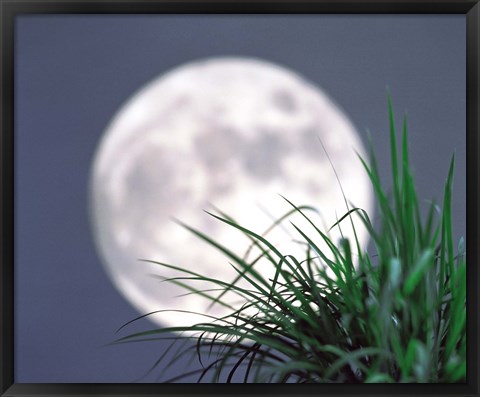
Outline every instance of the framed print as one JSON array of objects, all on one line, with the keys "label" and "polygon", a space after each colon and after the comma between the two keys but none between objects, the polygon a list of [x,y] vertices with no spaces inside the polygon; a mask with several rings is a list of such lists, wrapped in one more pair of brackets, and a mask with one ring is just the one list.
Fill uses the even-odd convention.
[{"label": "framed print", "polygon": [[260,1],[239,3],[228,1],[0,1],[1,25],[1,320],[1,395],[307,395],[478,396],[478,234],[479,27],[480,9],[477,1]]}]

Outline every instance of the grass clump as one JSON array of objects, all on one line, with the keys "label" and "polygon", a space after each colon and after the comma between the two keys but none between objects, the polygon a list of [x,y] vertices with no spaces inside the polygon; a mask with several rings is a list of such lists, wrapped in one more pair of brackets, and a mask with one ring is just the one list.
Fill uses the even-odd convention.
[{"label": "grass clump", "polygon": [[[334,243],[309,217],[311,206],[297,206],[286,199],[292,208],[276,225],[293,213],[300,214],[316,231],[317,239],[310,237],[295,224],[291,225],[306,246],[304,259],[281,253],[265,236],[247,229],[223,213],[211,215],[225,224],[242,232],[261,253],[255,260],[249,260],[220,245],[201,232],[185,225],[194,234],[223,253],[238,273],[237,279],[229,282],[164,263],[158,265],[184,273],[168,280],[208,299],[214,304],[222,304],[222,296],[234,292],[244,303],[238,307],[232,307],[229,315],[221,318],[209,317],[207,322],[181,327],[171,327],[142,332],[119,339],[118,343],[160,337],[171,338],[171,332],[196,332],[196,336],[175,336],[172,345],[193,338],[196,343],[181,347],[169,357],[169,366],[187,354],[198,356],[201,368],[167,380],[176,381],[196,373],[198,382],[292,382],[301,383],[324,382],[358,383],[423,382],[466,382],[466,268],[464,240],[455,246],[453,242],[451,205],[453,188],[454,156],[451,161],[445,184],[442,208],[431,202],[426,215],[422,217],[409,158],[407,126],[404,118],[399,149],[391,102],[389,98],[391,168],[393,185],[391,199],[382,186],[374,151],[370,143],[370,161],[360,158],[374,190],[381,221],[379,227],[375,228],[366,212],[359,208],[352,208],[331,227],[341,229],[342,223],[360,219],[368,231],[375,253],[370,255],[361,248],[357,238]],[[260,261],[268,261],[275,269],[274,278],[266,280],[255,268]],[[213,290],[203,291],[195,289],[195,280],[211,282]],[[153,367],[167,360],[166,351]],[[248,289],[239,285],[238,280],[248,281]],[[319,242],[327,246],[327,250],[319,248]]]}]

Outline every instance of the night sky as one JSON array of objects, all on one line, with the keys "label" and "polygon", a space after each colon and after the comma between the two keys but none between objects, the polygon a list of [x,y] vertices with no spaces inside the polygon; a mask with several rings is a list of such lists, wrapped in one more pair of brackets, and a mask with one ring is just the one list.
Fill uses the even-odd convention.
[{"label": "night sky", "polygon": [[[88,209],[88,188],[92,161],[99,139],[120,106],[141,87],[161,74],[183,63],[212,56],[244,56],[258,58],[285,66],[318,85],[345,111],[365,142],[369,130],[377,150],[383,179],[389,181],[387,90],[391,92],[398,123],[406,111],[409,120],[411,156],[419,195],[424,200],[435,198],[440,202],[451,155],[456,154],[454,201],[454,231],[457,239],[465,233],[465,143],[466,139],[465,58],[465,16],[446,16],[152,16],[20,16],[16,23],[15,72],[15,382],[132,382],[142,377],[165,348],[166,343],[141,343],[107,346],[116,336],[116,328],[139,315],[111,284],[95,251]],[[143,320],[128,328],[128,332],[155,328],[151,322]],[[143,381],[154,381],[162,369],[157,369]],[[168,371],[173,376],[184,367],[182,362]]]}]

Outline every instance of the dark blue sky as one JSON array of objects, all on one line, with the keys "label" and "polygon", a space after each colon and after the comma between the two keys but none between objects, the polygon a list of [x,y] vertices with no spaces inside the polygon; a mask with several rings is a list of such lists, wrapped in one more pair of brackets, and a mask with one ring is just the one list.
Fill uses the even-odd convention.
[{"label": "dark blue sky", "polygon": [[[465,17],[460,15],[446,16],[152,16],[22,16],[16,21],[15,74],[15,182],[15,242],[15,382],[131,382],[142,376],[165,348],[165,344],[141,343],[118,346],[103,346],[115,338],[114,332],[120,326],[138,315],[112,286],[101,265],[94,249],[88,216],[87,188],[94,151],[103,132],[117,110],[139,88],[160,74],[182,63],[204,57],[231,55],[256,57],[288,67],[319,85],[343,108],[364,139],[368,128],[377,148],[384,179],[389,180],[386,87],[390,88],[398,122],[407,111],[410,128],[411,154],[420,198],[440,200],[450,158],[455,150],[457,162],[454,199],[455,230],[457,237],[465,234],[465,143],[466,139],[465,60]],[[129,331],[154,328],[146,319],[131,327]],[[145,380],[155,381],[159,369]]]}]

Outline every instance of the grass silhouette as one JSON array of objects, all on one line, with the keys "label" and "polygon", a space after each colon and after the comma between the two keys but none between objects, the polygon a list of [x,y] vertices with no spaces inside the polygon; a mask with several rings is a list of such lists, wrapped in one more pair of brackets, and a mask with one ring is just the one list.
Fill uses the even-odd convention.
[{"label": "grass silhouette", "polygon": [[[290,224],[306,247],[304,257],[298,258],[281,252],[263,235],[247,229],[224,213],[209,213],[217,220],[242,232],[261,253],[254,260],[247,260],[248,255],[241,256],[187,225],[182,225],[224,255],[239,274],[235,280],[227,281],[168,264],[156,262],[160,267],[177,270],[182,275],[166,281],[185,287],[186,292],[196,294],[214,304],[228,306],[230,314],[224,317],[205,316],[205,322],[187,326],[162,328],[132,334],[118,339],[115,343],[173,338],[171,345],[152,367],[156,368],[161,364],[170,366],[187,355],[197,356],[202,367],[162,381],[175,382],[196,374],[199,382],[292,382],[301,383],[324,382],[356,383],[371,382],[432,382],[439,383],[466,382],[466,273],[465,246],[463,237],[457,245],[453,241],[451,204],[453,190],[454,156],[451,161],[445,184],[442,208],[431,201],[426,216],[422,217],[409,158],[407,124],[404,118],[399,146],[391,101],[389,97],[390,143],[391,168],[393,185],[391,200],[381,184],[374,150],[370,141],[370,162],[359,156],[374,190],[381,221],[377,229],[361,208],[352,208],[331,227],[341,229],[343,223],[359,219],[366,228],[374,248],[374,255],[362,250],[356,237],[351,241],[345,238],[336,244],[308,217],[314,207],[296,205],[285,198],[292,210],[275,223],[274,228],[294,213],[299,214],[312,225],[317,234],[315,240],[294,224]],[[259,262],[267,262],[276,269],[273,279],[266,279],[255,269]],[[226,292],[236,294],[242,303],[236,308],[221,302]],[[208,281],[212,286],[212,290],[199,290],[194,287],[197,280]],[[239,285],[239,280],[248,281],[248,289]],[[327,246],[327,250],[319,248],[319,242]]]}]

